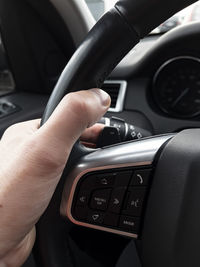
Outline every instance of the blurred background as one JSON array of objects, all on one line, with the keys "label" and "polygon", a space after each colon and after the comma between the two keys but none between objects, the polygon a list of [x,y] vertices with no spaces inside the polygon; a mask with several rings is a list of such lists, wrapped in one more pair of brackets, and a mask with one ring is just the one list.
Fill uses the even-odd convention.
[{"label": "blurred background", "polygon": [[[183,10],[172,17],[163,23],[150,34],[157,34],[166,32],[180,25],[181,25],[195,21],[199,21],[200,19],[200,1],[199,1],[194,4]],[[96,20],[97,20],[107,11],[114,5],[117,0],[85,0],[92,14]]]}]

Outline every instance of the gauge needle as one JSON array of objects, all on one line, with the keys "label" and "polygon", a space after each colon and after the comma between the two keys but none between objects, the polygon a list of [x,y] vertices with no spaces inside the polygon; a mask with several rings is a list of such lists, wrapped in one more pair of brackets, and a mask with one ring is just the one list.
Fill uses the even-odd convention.
[{"label": "gauge needle", "polygon": [[177,105],[179,101],[189,92],[190,88],[186,88],[174,102],[173,101],[172,107],[176,106],[176,103]]}]

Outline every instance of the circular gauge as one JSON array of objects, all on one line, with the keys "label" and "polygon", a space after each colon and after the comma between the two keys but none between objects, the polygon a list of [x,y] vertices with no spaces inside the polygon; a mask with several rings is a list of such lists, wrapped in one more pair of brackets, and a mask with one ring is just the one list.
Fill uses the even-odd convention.
[{"label": "circular gauge", "polygon": [[182,57],[177,57],[172,59],[168,61],[160,67],[155,76],[153,82],[153,93],[156,103],[161,110],[169,115],[182,118],[190,118],[196,116],[200,114],[200,59],[193,57],[187,56]]}]

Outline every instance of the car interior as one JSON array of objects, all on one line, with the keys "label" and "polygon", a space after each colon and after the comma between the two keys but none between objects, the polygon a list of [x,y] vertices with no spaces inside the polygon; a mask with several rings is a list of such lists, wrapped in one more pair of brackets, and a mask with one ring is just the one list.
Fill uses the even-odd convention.
[{"label": "car interior", "polygon": [[37,239],[33,250],[24,267],[115,267],[169,267],[200,266],[199,194],[200,186],[198,176],[199,171],[200,101],[200,21],[190,19],[197,7],[183,18],[184,23],[175,22],[173,27],[163,24],[167,19],[196,1],[190,0],[165,1],[153,0],[151,4],[146,0],[121,0],[97,21],[90,8],[89,1],[81,0],[0,0],[0,131],[2,135],[9,126],[15,123],[42,117],[42,125],[46,122],[64,95],[69,92],[96,87],[104,89],[111,97],[111,107],[100,122],[106,125],[98,140],[97,149],[90,150],[77,142],[56,191],[48,208],[37,224]]}]

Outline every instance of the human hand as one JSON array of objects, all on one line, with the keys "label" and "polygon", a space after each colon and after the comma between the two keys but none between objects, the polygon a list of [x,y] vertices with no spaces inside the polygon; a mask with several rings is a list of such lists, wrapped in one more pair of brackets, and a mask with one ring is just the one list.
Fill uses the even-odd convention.
[{"label": "human hand", "polygon": [[69,94],[65,96],[45,125],[40,128],[40,120],[28,121],[11,126],[4,134],[0,142],[0,267],[9,266],[21,266],[28,256],[33,246],[35,239],[35,225],[47,207],[55,190],[67,161],[68,157],[73,146],[76,141],[83,133],[82,138],[84,142],[94,143],[99,133],[103,126],[97,125],[87,129],[102,117],[109,107],[110,103],[110,97],[100,89],[94,89]]}]

